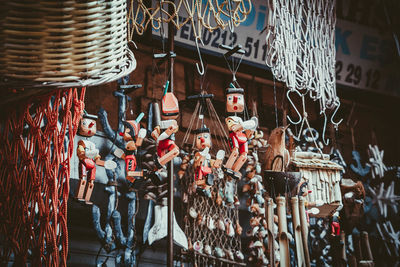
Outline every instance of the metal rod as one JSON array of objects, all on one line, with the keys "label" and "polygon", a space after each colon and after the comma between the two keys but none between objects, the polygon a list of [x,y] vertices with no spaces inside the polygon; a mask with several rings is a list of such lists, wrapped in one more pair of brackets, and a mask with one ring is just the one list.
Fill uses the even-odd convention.
[{"label": "metal rod", "polygon": [[[173,248],[173,223],[174,201],[174,180],[173,159],[168,164],[168,224],[168,243],[167,266],[169,267],[173,267],[173,257],[174,253]],[[169,21],[168,28],[168,49],[170,53],[174,51],[174,43],[175,29],[173,23]],[[174,57],[169,56],[168,59],[168,68],[170,71],[170,75],[169,79],[170,83],[170,91],[173,92],[174,82],[173,76],[174,64]],[[169,5],[169,13],[172,14],[173,12],[173,5]]]}]

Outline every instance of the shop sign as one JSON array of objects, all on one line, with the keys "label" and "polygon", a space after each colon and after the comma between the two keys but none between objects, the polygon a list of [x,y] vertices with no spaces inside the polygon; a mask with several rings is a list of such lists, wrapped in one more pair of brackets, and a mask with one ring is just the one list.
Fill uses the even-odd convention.
[{"label": "shop sign", "polygon": [[340,84],[363,89],[367,89],[400,96],[400,75],[398,67],[394,66],[395,63],[396,53],[393,48],[394,42],[390,36],[383,36],[375,29],[343,20],[338,20],[335,33],[336,35],[336,74],[337,84]]},{"label": "shop sign", "polygon": [[[344,20],[338,18],[336,28],[336,72],[337,84],[377,91],[389,94],[400,95],[400,73],[396,73],[397,67],[390,67],[394,63],[394,59],[396,54],[393,48],[393,39],[387,35],[383,36],[376,30],[370,27],[363,26],[357,23]],[[219,48],[219,44],[234,46],[240,43],[245,51],[243,62],[249,64],[262,68],[267,68],[265,63],[267,48],[265,42],[265,32],[260,34],[265,27],[268,12],[267,1],[252,1],[253,7],[247,19],[231,33],[228,27],[225,30],[217,29],[212,32],[203,29],[202,36],[204,46],[200,44],[200,52],[219,56],[225,51]],[[177,31],[175,37],[176,44],[191,49],[196,49],[195,42],[195,36],[192,28],[190,24],[185,24],[182,28]],[[153,34],[156,38],[160,38],[160,31],[153,30]],[[182,21],[186,19],[185,14],[180,14],[179,20]],[[163,27],[167,32],[167,25]],[[197,60],[197,54],[193,54]]]}]

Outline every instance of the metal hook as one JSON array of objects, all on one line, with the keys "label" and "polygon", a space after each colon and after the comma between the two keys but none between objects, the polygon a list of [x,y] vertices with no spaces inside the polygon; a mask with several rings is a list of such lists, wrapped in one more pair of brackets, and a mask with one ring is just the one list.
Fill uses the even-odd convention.
[{"label": "metal hook", "polygon": [[[199,65],[200,64],[196,63],[197,70],[200,75],[204,75],[204,66],[201,54],[199,47],[199,46],[198,42],[199,38],[196,38],[195,43],[196,41],[196,47],[199,57],[201,68],[201,69],[200,71]],[[204,47],[204,44],[202,40],[200,39],[201,42]]]},{"label": "metal hook", "polygon": [[327,116],[325,112],[326,111],[324,111],[319,114],[323,113],[324,115],[324,124],[322,136],[322,140],[325,145],[325,146],[329,145],[329,141],[331,140],[327,139],[325,141],[325,135],[327,123]]},{"label": "metal hook", "polygon": [[299,120],[296,122],[293,121],[289,116],[290,115],[287,115],[287,119],[291,122],[290,123],[295,125],[299,124],[302,120],[303,119],[302,116],[298,110],[289,96],[290,93],[293,92],[297,93],[301,98],[303,96],[296,90],[288,90],[286,95],[288,100],[292,106],[299,117]]},{"label": "metal hook", "polygon": [[333,114],[332,115],[330,120],[331,122],[334,126],[337,131],[339,125],[343,120],[343,118],[341,119],[337,122],[336,122],[333,120],[340,106],[340,102],[341,101],[337,100],[337,106]]}]

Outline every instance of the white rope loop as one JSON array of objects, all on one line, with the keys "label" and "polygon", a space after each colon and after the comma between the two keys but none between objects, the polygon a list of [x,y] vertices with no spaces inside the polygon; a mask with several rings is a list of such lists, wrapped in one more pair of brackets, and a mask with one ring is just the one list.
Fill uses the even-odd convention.
[{"label": "white rope loop", "polygon": [[334,33],[336,21],[335,6],[335,0],[309,0],[311,1],[297,0],[290,1],[282,0],[268,0],[269,11],[266,40],[268,55],[265,61],[266,65],[270,67],[274,76],[280,81],[285,82],[289,90],[307,90],[311,98],[320,102],[321,112],[325,112],[326,109],[333,109],[340,105],[336,93],[335,58],[335,42]]}]

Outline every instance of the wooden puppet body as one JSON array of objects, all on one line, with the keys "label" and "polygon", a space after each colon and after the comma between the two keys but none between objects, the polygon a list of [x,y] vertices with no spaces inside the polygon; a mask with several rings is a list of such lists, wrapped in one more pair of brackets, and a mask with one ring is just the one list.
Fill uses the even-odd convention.
[{"label": "wooden puppet body", "polygon": [[214,176],[212,171],[212,167],[218,168],[221,164],[217,165],[220,160],[212,160],[209,151],[212,145],[211,140],[210,130],[205,127],[196,130],[195,145],[197,152],[195,152],[194,161],[193,159],[194,177],[195,183],[197,187],[197,192],[206,196],[211,197],[211,192],[210,188],[213,184],[214,180]]},{"label": "wooden puppet body", "polygon": [[[78,143],[77,153],[79,160],[79,177],[82,178],[86,178],[88,182],[94,181],[96,172],[95,164],[100,158],[98,149],[96,149],[95,145],[93,142],[86,140],[80,140]],[[81,198],[83,197],[79,197],[77,198]]]},{"label": "wooden puppet body", "polygon": [[[156,127],[152,133],[152,137],[156,140],[157,144],[157,155],[156,164],[159,169],[164,168],[165,164],[169,162],[179,155],[179,148],[175,142],[175,133],[178,131],[179,127],[175,119],[161,121],[160,125]],[[162,132],[160,131],[165,130]]]},{"label": "wooden puppet body", "polygon": [[258,121],[256,117],[251,118],[250,120],[244,121],[239,117],[235,116],[231,116],[226,119],[226,123],[228,127],[229,131],[229,144],[231,151],[231,153],[226,163],[225,167],[228,169],[232,169],[234,178],[240,178],[240,173],[238,173],[240,169],[247,160],[248,148],[248,137],[249,132],[254,132],[254,131],[258,125]]},{"label": "wooden puppet body", "polygon": [[93,191],[95,178],[96,174],[96,166],[94,165],[104,166],[104,161],[100,160],[99,150],[96,147],[94,143],[88,140],[91,137],[95,135],[97,127],[96,126],[96,122],[97,116],[88,114],[84,114],[80,122],[78,130],[78,134],[87,138],[78,141],[77,154],[79,161],[78,170],[79,168],[79,184],[76,190],[75,196],[79,201],[84,201],[88,204],[91,204],[90,199]]},{"label": "wooden puppet body", "polygon": [[146,129],[140,129],[139,123],[133,120],[124,122],[125,126],[125,129],[123,133],[120,133],[126,143],[125,144],[125,151],[123,152],[121,151],[117,152],[117,156],[124,159],[125,163],[126,179],[133,183],[134,183],[137,177],[143,177],[143,171],[136,171],[137,166],[136,155],[135,155],[137,150],[142,144],[144,138],[146,134]]}]

